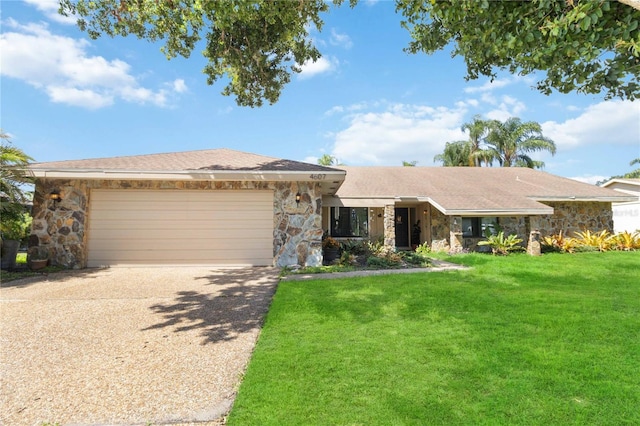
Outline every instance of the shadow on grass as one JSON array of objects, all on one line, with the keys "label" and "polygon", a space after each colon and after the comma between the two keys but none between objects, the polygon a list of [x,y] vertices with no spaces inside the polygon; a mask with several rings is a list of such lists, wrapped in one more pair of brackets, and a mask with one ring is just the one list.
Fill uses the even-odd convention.
[{"label": "shadow on grass", "polygon": [[195,278],[199,280],[206,280],[206,285],[216,287],[210,292],[182,291],[177,293],[177,297],[171,303],[157,304],[150,307],[153,312],[162,316],[163,321],[142,330],[170,328],[175,332],[200,330],[203,338],[202,344],[233,340],[241,334],[260,327],[268,310],[278,282],[277,271],[270,268],[245,268],[212,271],[210,275]]}]

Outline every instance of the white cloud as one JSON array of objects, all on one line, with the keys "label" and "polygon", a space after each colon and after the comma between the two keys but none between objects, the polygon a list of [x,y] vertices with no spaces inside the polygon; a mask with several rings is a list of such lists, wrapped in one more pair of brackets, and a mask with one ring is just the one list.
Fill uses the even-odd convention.
[{"label": "white cloud", "polygon": [[316,62],[308,61],[300,67],[302,69],[298,77],[302,79],[309,78],[318,74],[329,72],[335,69],[337,65],[337,61],[330,58],[320,57]]},{"label": "white cloud", "polygon": [[113,104],[113,96],[98,93],[91,90],[83,90],[71,87],[66,87],[50,85],[46,87],[46,91],[53,102],[73,105],[83,107],[90,109],[97,109],[108,106]]},{"label": "white cloud", "polygon": [[173,90],[177,93],[182,93],[187,92],[188,88],[184,80],[182,79],[175,79],[173,83]]},{"label": "white cloud", "polygon": [[[100,108],[113,104],[116,99],[144,104],[148,103],[164,107],[168,100],[168,92],[163,89],[155,91],[148,88],[141,87],[137,79],[131,73],[130,64],[118,59],[108,60],[101,56],[91,56],[87,53],[90,43],[82,39],[76,39],[51,33],[45,24],[34,24],[20,25],[14,19],[10,19],[4,24],[15,31],[0,34],[0,57],[2,75],[22,80],[48,94],[52,101],[92,109]],[[182,80],[177,80],[171,84],[173,92],[179,93],[187,87]]]},{"label": "white cloud", "polygon": [[456,140],[466,139],[465,135],[460,129],[466,110],[462,108],[429,107],[418,105],[394,104],[387,106],[384,111],[376,112],[357,113],[351,116],[348,127],[335,135],[335,142],[332,154],[348,165],[376,164],[401,165],[403,160],[410,161],[418,161],[422,165],[430,165],[434,156],[442,152],[446,142]]},{"label": "white cloud", "polygon": [[590,106],[578,117],[561,122],[549,121],[542,123],[543,133],[554,140],[559,150],[575,148],[579,146],[601,144],[612,145],[633,145],[640,146],[640,103],[629,101],[605,101]]},{"label": "white cloud", "polygon": [[465,93],[478,93],[489,92],[506,86],[513,83],[513,80],[509,79],[496,79],[492,81],[486,81],[482,86],[466,87],[464,90]]},{"label": "white cloud", "polygon": [[66,17],[58,13],[59,5],[59,0],[23,0],[27,3],[37,8],[41,12],[49,19],[59,23],[68,24],[75,24],[78,19],[72,16]]},{"label": "white cloud", "polygon": [[511,117],[519,117],[522,112],[526,110],[526,107],[524,103],[508,95],[503,95],[499,104],[498,101],[494,99],[496,105],[497,103],[498,108],[490,111],[486,114],[486,118],[504,121]]},{"label": "white cloud", "polygon": [[587,176],[571,177],[569,178],[578,181],[595,185],[596,183],[605,180],[607,180],[611,177],[602,176],[590,175],[592,176]]},{"label": "white cloud", "polygon": [[353,45],[351,38],[346,34],[339,34],[336,30],[332,28],[330,38],[330,43],[335,46],[340,46],[346,49],[350,49]]}]

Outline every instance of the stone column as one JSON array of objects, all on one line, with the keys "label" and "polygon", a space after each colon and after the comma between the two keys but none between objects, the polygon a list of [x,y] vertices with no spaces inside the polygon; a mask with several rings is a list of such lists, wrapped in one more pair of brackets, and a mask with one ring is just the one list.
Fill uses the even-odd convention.
[{"label": "stone column", "polygon": [[463,249],[462,224],[462,220],[461,216],[450,216],[450,252],[455,253],[461,252]]},{"label": "stone column", "polygon": [[385,205],[384,210],[384,245],[389,248],[395,250],[395,205]]},{"label": "stone column", "polygon": [[529,231],[529,237],[527,247],[527,253],[534,256],[541,256],[541,247],[540,238],[541,234],[539,228],[540,230],[539,218],[535,216],[527,217],[527,227]]}]

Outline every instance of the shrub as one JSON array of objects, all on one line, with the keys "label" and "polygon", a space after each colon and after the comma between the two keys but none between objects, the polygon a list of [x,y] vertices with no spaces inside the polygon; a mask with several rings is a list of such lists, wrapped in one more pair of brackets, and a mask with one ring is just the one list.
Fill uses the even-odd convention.
[{"label": "shrub", "polygon": [[368,241],[364,240],[351,240],[347,240],[341,241],[340,245],[342,252],[346,251],[353,255],[365,255],[370,253],[369,247],[368,245]]},{"label": "shrub", "polygon": [[343,251],[338,261],[338,265],[343,266],[352,266],[357,265],[357,261],[355,255],[347,251]]},{"label": "shrub", "polygon": [[610,247],[614,250],[630,251],[640,249],[640,232],[630,233],[626,231],[614,235],[609,238]]},{"label": "shrub", "polygon": [[521,251],[523,248],[519,245],[523,240],[519,238],[514,234],[505,237],[503,230],[494,235],[488,236],[486,241],[480,241],[477,245],[487,245],[491,247],[493,254],[506,255],[512,252],[517,251]]},{"label": "shrub", "polygon": [[592,232],[588,230],[583,231],[575,233],[576,237],[576,242],[578,246],[585,246],[592,247],[600,251],[605,251],[609,250],[610,246],[610,242],[609,240],[610,234],[607,230],[603,230],[599,232]]},{"label": "shrub", "polygon": [[431,253],[431,249],[430,245],[426,242],[424,242],[416,247],[415,252],[419,254],[424,255]]},{"label": "shrub", "polygon": [[420,253],[416,252],[405,252],[403,255],[403,260],[408,264],[415,265],[413,266],[427,267],[431,265],[431,260],[424,254]]},{"label": "shrub", "polygon": [[340,243],[336,240],[329,236],[327,236],[323,238],[322,243],[322,247],[325,249],[339,248],[340,247]]},{"label": "shrub", "polygon": [[371,256],[367,258],[367,266],[374,268],[384,269],[388,269],[397,268],[401,265],[401,259],[394,259],[386,257]]},{"label": "shrub", "polygon": [[561,233],[553,235],[544,237],[543,238],[541,243],[543,252],[556,252],[573,253],[577,245],[576,239],[572,238],[568,238],[564,236],[562,231],[559,232]]}]

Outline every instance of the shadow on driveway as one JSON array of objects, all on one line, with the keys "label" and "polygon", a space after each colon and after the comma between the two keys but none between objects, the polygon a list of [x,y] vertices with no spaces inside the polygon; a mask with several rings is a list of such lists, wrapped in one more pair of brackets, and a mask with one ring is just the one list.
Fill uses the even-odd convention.
[{"label": "shadow on driveway", "polygon": [[180,291],[173,302],[156,304],[149,307],[154,313],[162,315],[163,321],[142,330],[169,328],[174,332],[198,330],[203,338],[202,344],[233,340],[243,333],[261,327],[275,290],[274,275],[273,269],[251,268],[253,269],[222,269],[195,279],[205,281],[205,286],[215,286],[212,292]]}]

